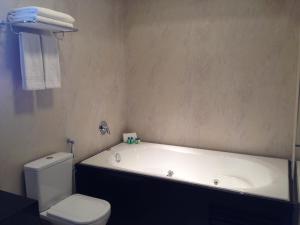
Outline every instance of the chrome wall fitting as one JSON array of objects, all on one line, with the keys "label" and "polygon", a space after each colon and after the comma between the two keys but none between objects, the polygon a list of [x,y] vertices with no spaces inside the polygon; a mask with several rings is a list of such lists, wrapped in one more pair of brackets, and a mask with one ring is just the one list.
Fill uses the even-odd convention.
[{"label": "chrome wall fitting", "polygon": [[74,154],[74,149],[75,141],[69,138],[68,137],[66,141],[67,143],[70,147],[70,151],[73,155],[73,159],[75,157]]},{"label": "chrome wall fitting", "polygon": [[101,135],[109,134],[108,135],[110,134],[110,130],[108,125],[106,121],[102,121],[99,126],[99,130]]}]

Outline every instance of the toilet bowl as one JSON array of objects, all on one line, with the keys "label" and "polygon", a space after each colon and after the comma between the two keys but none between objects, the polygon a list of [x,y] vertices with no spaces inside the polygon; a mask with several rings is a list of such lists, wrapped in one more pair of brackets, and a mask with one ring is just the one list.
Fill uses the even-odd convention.
[{"label": "toilet bowl", "polygon": [[63,153],[61,152],[39,159],[27,164],[24,166],[26,190],[27,197],[38,200],[39,204],[40,217],[54,225],[106,225],[107,222],[110,216],[111,208],[110,203],[104,200],[79,194],[72,194],[72,185],[73,155],[70,153]]}]

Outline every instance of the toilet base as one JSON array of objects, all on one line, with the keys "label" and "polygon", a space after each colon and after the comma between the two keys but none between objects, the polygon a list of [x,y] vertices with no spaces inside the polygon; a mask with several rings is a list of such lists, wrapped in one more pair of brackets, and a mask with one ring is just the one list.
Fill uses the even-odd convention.
[{"label": "toilet base", "polygon": [[[45,220],[50,223],[52,224],[50,225],[77,225],[75,224],[64,221],[60,221],[56,219],[52,218],[51,219],[48,215],[47,217],[47,211],[43,211],[45,212],[40,213],[40,217],[44,220]],[[93,223],[89,224],[86,225],[106,225],[110,216],[110,213],[104,217],[101,221],[97,221]]]}]

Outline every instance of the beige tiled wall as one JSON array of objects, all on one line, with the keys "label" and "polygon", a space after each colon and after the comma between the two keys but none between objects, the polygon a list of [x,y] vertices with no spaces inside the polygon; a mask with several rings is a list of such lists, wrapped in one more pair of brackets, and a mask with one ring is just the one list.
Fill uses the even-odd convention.
[{"label": "beige tiled wall", "polygon": [[295,120],[295,109],[297,78],[298,26],[295,14],[297,7],[295,0],[280,0],[276,1],[260,0],[184,0],[129,0],[126,24],[126,46],[128,58],[127,76],[129,94],[128,113],[128,129],[136,132],[146,141],[205,148],[218,150],[287,158],[291,158]]},{"label": "beige tiled wall", "polygon": [[[125,121],[123,117],[125,110],[125,65],[123,33],[123,2],[119,0],[86,0],[82,1],[66,0],[29,1],[25,0],[20,1],[14,0],[0,0],[0,18],[4,18],[8,10],[15,7],[29,5],[37,5],[51,8],[71,14],[77,19],[76,25],[81,30],[77,33],[66,34],[64,40],[60,42],[61,54],[62,82],[62,88],[44,91],[23,91],[20,86],[20,74],[17,36],[8,32],[0,32],[0,189],[6,190],[22,194],[23,189],[22,166],[27,162],[57,151],[68,151],[65,142],[66,137],[70,137],[76,140],[75,154],[77,160],[87,157],[108,146],[118,143],[125,128]],[[98,123],[102,120],[107,120],[111,128],[111,136],[101,137],[98,133]]]}]

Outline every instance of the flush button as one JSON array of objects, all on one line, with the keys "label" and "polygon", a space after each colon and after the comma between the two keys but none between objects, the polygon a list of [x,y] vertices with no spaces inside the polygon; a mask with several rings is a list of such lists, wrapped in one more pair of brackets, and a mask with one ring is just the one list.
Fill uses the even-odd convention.
[{"label": "flush button", "polygon": [[51,156],[45,158],[49,160],[55,158]]}]

